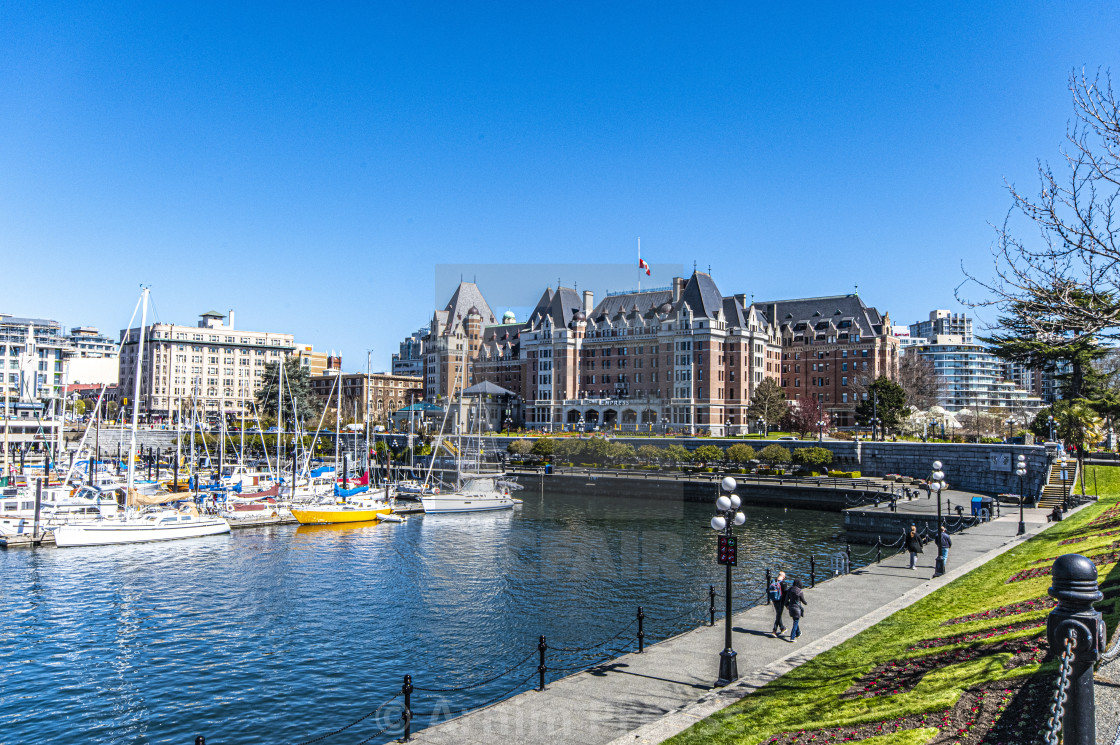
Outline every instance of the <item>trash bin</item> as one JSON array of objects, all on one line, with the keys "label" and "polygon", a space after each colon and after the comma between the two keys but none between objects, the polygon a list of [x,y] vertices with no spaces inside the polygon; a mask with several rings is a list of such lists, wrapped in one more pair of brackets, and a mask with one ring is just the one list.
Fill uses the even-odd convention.
[{"label": "trash bin", "polygon": [[971,503],[971,516],[979,516],[980,511],[983,507],[983,501],[984,497],[977,496],[972,498]]},{"label": "trash bin", "polygon": [[545,474],[552,474],[553,470],[553,465],[550,463],[546,463],[545,466]]}]

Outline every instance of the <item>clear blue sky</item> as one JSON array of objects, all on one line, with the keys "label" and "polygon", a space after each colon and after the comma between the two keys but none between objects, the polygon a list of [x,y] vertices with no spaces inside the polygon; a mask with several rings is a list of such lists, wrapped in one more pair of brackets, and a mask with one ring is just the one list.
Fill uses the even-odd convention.
[{"label": "clear blue sky", "polygon": [[[961,263],[986,271],[993,230],[1010,205],[1002,180],[1033,186],[1035,158],[1055,160],[1072,109],[1065,82],[1072,67],[1117,66],[1120,7],[1115,3],[1012,2],[929,4],[891,2],[850,7],[846,3],[328,4],[7,3],[0,17],[0,312],[56,318],[67,326],[93,324],[116,333],[128,320],[141,282],[151,284],[160,320],[192,324],[202,310],[235,308],[241,328],[295,332],[298,341],[343,352],[347,369],[363,368],[367,348],[383,368],[400,338],[426,321],[432,310],[437,264],[573,264],[564,282],[605,289],[589,265],[634,263],[639,235],[656,284],[668,284],[667,265],[711,267],[721,290],[769,298],[844,293],[858,283],[861,296],[904,324],[939,306],[953,309]],[[524,301],[487,291],[496,313]]]}]

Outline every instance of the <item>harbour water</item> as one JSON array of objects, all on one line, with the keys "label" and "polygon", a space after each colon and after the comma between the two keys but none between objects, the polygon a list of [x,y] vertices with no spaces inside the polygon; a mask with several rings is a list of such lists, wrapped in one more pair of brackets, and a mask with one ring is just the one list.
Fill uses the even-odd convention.
[{"label": "harbour water", "polygon": [[[551,648],[589,648],[623,631],[643,605],[647,644],[694,627],[707,618],[707,585],[722,589],[723,571],[715,562],[715,533],[708,527],[711,505],[521,492],[526,504],[510,512],[417,516],[401,524],[283,527],[237,531],[232,535],[167,543],[82,549],[13,550],[0,553],[0,743],[192,743],[200,733],[212,744],[299,743],[348,724],[398,692],[406,672],[417,687],[470,690],[413,695],[417,728],[443,715],[534,687],[538,635],[546,635]],[[736,609],[760,597],[766,565],[808,576],[808,558],[840,551],[841,516],[833,513],[755,508],[740,532]],[[577,667],[634,646],[633,626],[615,640],[582,652],[549,651],[549,667]],[[400,714],[396,703],[325,743],[361,742]]]}]

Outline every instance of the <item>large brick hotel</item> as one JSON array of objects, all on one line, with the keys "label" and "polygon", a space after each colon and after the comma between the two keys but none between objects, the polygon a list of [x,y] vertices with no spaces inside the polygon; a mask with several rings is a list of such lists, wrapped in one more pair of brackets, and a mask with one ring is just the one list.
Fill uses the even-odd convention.
[{"label": "large brick hotel", "polygon": [[748,431],[747,410],[754,389],[767,377],[779,382],[791,402],[816,396],[838,426],[853,425],[860,380],[898,376],[899,341],[891,334],[890,319],[855,294],[755,303],[742,294],[724,296],[708,274],[695,271],[690,278],[675,278],[669,288],[610,294],[596,304],[591,292],[562,287],[546,289],[528,319],[496,318],[475,283],[462,282],[444,309],[435,312],[424,344],[424,396],[430,401],[452,399],[460,388],[488,381],[517,396],[525,427],[556,430],[598,426],[640,430],[664,426],[718,435]]}]

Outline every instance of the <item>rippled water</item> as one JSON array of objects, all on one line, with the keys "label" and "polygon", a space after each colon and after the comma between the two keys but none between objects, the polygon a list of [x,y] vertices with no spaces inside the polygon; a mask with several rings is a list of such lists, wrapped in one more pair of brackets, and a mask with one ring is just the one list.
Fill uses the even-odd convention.
[{"label": "rippled water", "polygon": [[[405,672],[418,687],[449,688],[486,680],[534,653],[541,633],[553,647],[583,648],[617,635],[633,620],[638,604],[645,607],[647,643],[696,626],[706,617],[708,584],[722,585],[708,505],[524,492],[525,504],[511,512],[413,517],[405,523],[356,527],[310,526],[235,531],[231,536],[112,548],[0,551],[0,743],[191,743],[201,733],[210,744],[298,743],[353,721],[399,691]],[[759,596],[767,564],[807,573],[808,555],[836,551],[841,517],[831,513],[753,508],[741,536],[736,607]],[[532,687],[536,656],[506,675],[467,692],[414,695],[415,712],[452,711]],[[605,650],[634,646],[634,627],[611,644],[585,652],[550,652],[549,667],[572,667],[601,659]],[[326,743],[358,742],[397,716],[392,706]]]}]

